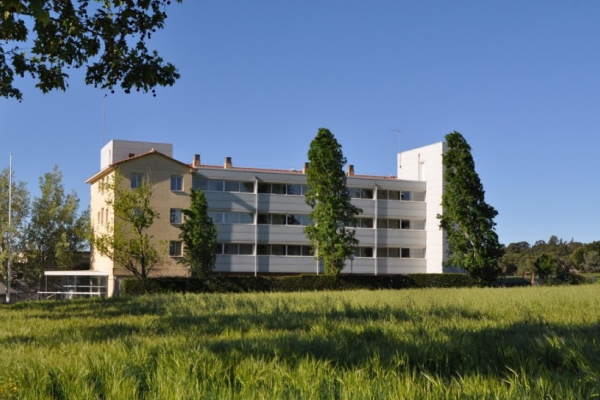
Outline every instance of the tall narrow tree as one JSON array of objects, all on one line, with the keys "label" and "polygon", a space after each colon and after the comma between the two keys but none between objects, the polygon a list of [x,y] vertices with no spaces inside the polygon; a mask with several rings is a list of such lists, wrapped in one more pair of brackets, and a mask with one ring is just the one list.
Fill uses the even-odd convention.
[{"label": "tall narrow tree", "polygon": [[314,225],[307,226],[304,230],[319,259],[323,259],[326,273],[332,275],[338,275],[343,268],[346,260],[353,252],[353,248],[359,243],[355,237],[356,217],[362,211],[352,204],[346,182],[346,176],[343,169],[347,159],[342,154],[342,147],[328,129],[320,128],[308,151],[309,166],[307,174],[308,191],[306,195],[306,203],[312,207],[310,215]]},{"label": "tall narrow tree", "polygon": [[476,278],[482,281],[492,281],[499,273],[498,259],[502,256],[502,250],[495,229],[494,219],[498,212],[491,206],[485,202],[485,193],[479,177],[475,170],[475,165],[471,152],[471,148],[462,135],[456,131],[445,136],[448,147],[448,151],[443,156],[445,190],[442,198],[443,214],[437,216],[440,220],[440,227],[446,231],[448,240],[449,250],[448,265],[464,268]]},{"label": "tall narrow tree", "polygon": [[113,212],[113,221],[107,221],[105,230],[94,232],[91,240],[94,250],[107,257],[129,271],[135,276],[145,279],[160,261],[160,253],[158,249],[162,244],[153,240],[153,236],[149,234],[148,229],[153,225],[154,219],[160,217],[159,213],[152,207],[152,186],[145,178],[134,190],[123,185],[124,177],[117,171],[111,180],[102,185],[102,189],[109,193],[105,203]]},{"label": "tall narrow tree", "polygon": [[208,205],[204,194],[200,189],[191,191],[191,204],[189,209],[182,210],[186,220],[180,226],[180,237],[185,245],[182,263],[190,268],[190,272],[192,277],[205,276],[211,273],[214,267],[216,256],[215,248],[217,241],[217,229],[211,218],[208,215]]}]

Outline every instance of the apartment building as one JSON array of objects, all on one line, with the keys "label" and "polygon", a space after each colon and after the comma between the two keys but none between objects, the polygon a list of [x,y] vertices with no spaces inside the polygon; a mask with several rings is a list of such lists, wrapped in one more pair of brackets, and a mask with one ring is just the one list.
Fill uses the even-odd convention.
[{"label": "apartment building", "polygon": [[[315,260],[303,230],[310,222],[310,208],[305,202],[307,163],[300,170],[283,170],[237,167],[228,156],[222,165],[203,165],[199,154],[194,155],[190,164],[173,159],[172,144],[113,140],[101,149],[101,170],[87,181],[91,186],[91,214],[94,231],[105,230],[114,216],[106,203],[107,194],[101,186],[118,171],[124,176],[123,185],[134,188],[145,178],[153,187],[153,206],[161,214],[149,231],[164,256],[152,274],[159,276],[186,276],[189,272],[180,262],[184,246],[179,237],[179,226],[183,217],[182,210],[190,206],[190,189],[202,189],[207,199],[210,214],[218,229],[218,241],[215,271],[222,273],[253,274],[270,274],[324,273],[324,266]],[[371,274],[441,273],[446,251],[445,239],[436,217],[441,211],[441,197],[443,190],[443,169],[441,159],[447,144],[439,143],[398,154],[398,177],[357,175],[352,164],[347,168],[347,184],[354,204],[362,210],[356,229],[356,237],[359,241],[353,260],[349,259],[341,273]],[[106,257],[93,252],[92,270],[105,272],[108,277],[108,294],[113,294],[118,277],[128,276],[129,272]]]}]

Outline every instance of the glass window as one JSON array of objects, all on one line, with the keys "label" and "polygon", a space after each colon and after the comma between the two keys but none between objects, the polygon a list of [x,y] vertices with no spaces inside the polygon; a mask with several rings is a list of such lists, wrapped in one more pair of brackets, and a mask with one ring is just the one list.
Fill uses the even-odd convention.
[{"label": "glass window", "polygon": [[348,191],[351,198],[360,198],[360,189],[356,188],[350,188],[352,187],[348,188]]},{"label": "glass window", "polygon": [[425,228],[425,220],[416,220],[412,221],[413,225],[413,229],[418,230],[424,230]]},{"label": "glass window", "polygon": [[182,242],[180,241],[172,241],[170,242],[169,255],[172,257],[180,257],[182,254]]},{"label": "glass window", "polygon": [[131,175],[131,180],[130,185],[131,183],[131,188],[134,189],[139,187],[142,185],[144,178],[144,174],[134,173],[132,174]]},{"label": "glass window", "polygon": [[377,193],[377,197],[378,199],[382,199],[387,200],[388,198],[388,191],[386,190],[378,190]]},{"label": "glass window", "polygon": [[306,226],[310,225],[312,224],[312,220],[311,222],[309,215],[301,215],[301,225]]},{"label": "glass window", "polygon": [[222,192],[223,190],[223,181],[219,180],[209,180],[208,185],[208,189],[209,191],[213,191]]},{"label": "glass window", "polygon": [[214,223],[223,223],[223,213],[221,212],[208,212],[207,215],[211,218]]},{"label": "glass window", "polygon": [[199,190],[206,191],[208,188],[208,180],[197,176],[194,176],[192,180],[192,189],[196,190],[201,189]]},{"label": "glass window", "polygon": [[401,229],[411,229],[411,221],[409,220],[401,220]]},{"label": "glass window", "polygon": [[425,201],[425,192],[413,192],[413,196],[412,200],[415,201]]},{"label": "glass window", "polygon": [[399,191],[391,190],[389,191],[388,192],[388,196],[389,200],[399,200],[400,198],[400,193]]},{"label": "glass window", "polygon": [[182,191],[183,189],[183,177],[181,176],[172,176],[171,179],[171,191]]},{"label": "glass window", "polygon": [[224,254],[230,255],[234,255],[238,254],[238,244],[230,243],[225,243],[224,246]]},{"label": "glass window", "polygon": [[413,258],[425,258],[425,249],[413,249]]},{"label": "glass window", "polygon": [[257,223],[260,224],[269,224],[271,223],[271,219],[269,214],[258,214],[257,219]]},{"label": "glass window", "polygon": [[401,194],[401,200],[404,201],[410,201],[411,199],[411,192],[407,191],[402,191]]},{"label": "glass window", "polygon": [[360,249],[360,256],[366,258],[373,258],[373,248],[371,247],[363,247],[361,248]]},{"label": "glass window", "polygon": [[285,225],[286,223],[286,215],[282,214],[271,214],[271,224],[274,225]]},{"label": "glass window", "polygon": [[170,209],[170,223],[173,224],[181,224],[182,222],[182,210],[180,209]]},{"label": "glass window", "polygon": [[272,194],[285,194],[286,192],[286,185],[284,184],[273,183],[271,186]]},{"label": "glass window", "polygon": [[225,187],[225,191],[232,192],[239,192],[240,190],[240,182],[238,181],[225,181],[224,183]]},{"label": "glass window", "polygon": [[242,255],[253,255],[253,245],[251,244],[239,244],[239,254]]},{"label": "glass window", "polygon": [[358,226],[362,228],[373,228],[373,218],[360,218],[359,220],[359,224]]},{"label": "glass window", "polygon": [[387,248],[383,248],[379,247],[377,249],[377,257],[380,258],[387,258]]},{"label": "glass window", "polygon": [[388,257],[391,258],[398,258],[400,255],[400,249],[396,248],[389,248],[388,251]]},{"label": "glass window", "polygon": [[215,254],[223,254],[223,244],[221,243],[216,243],[215,246]]},{"label": "glass window", "polygon": [[302,195],[306,195],[306,194],[308,191],[308,186],[306,185],[301,185],[301,191]]},{"label": "glass window", "polygon": [[254,222],[254,217],[252,213],[239,213],[239,223],[244,224],[253,224]]},{"label": "glass window", "polygon": [[401,257],[404,258],[410,258],[410,249],[408,248],[402,248],[401,251]]},{"label": "glass window", "polygon": [[389,219],[388,224],[388,228],[391,229],[400,229],[400,220],[394,219]]},{"label": "glass window", "polygon": [[298,215],[287,215],[287,225],[301,225],[301,217]]},{"label": "glass window", "polygon": [[254,193],[254,182],[240,182],[240,192],[253,193]]},{"label": "glass window", "polygon": [[285,255],[285,245],[271,245],[271,254],[274,255]]},{"label": "glass window", "polygon": [[260,244],[258,245],[257,246],[257,254],[260,255],[269,255],[270,253],[270,245]]},{"label": "glass window", "polygon": [[288,245],[287,248],[287,255],[290,256],[301,256],[302,252],[301,251],[301,246],[299,245]]},{"label": "glass window", "polygon": [[388,227],[388,220],[386,219],[378,218],[377,221],[377,228],[380,229],[387,229]]},{"label": "glass window", "polygon": [[290,185],[286,185],[286,194],[289,195],[301,195],[301,185],[297,184],[288,184]]},{"label": "glass window", "polygon": [[361,198],[366,199],[373,199],[373,190],[371,189],[360,189],[360,194]]},{"label": "glass window", "polygon": [[271,184],[269,183],[259,182],[258,185],[258,193],[267,193],[267,194],[271,193]]},{"label": "glass window", "polygon": [[301,250],[302,254],[302,256],[311,256],[312,254],[312,247],[308,245],[303,245]]},{"label": "glass window", "polygon": [[227,223],[233,224],[234,223],[238,223],[239,221],[239,215],[238,213],[230,212],[225,212],[224,215],[224,222]]}]

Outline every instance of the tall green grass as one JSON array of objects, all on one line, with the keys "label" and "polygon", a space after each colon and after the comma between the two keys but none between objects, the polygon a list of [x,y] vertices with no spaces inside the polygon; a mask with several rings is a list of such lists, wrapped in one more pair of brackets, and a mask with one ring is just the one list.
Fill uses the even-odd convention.
[{"label": "tall green grass", "polygon": [[0,371],[0,398],[39,399],[246,399],[295,398],[299,399],[432,398],[500,399],[509,398],[591,398],[600,396],[600,293],[594,285],[574,287],[546,287],[503,289],[449,289],[296,293],[176,295],[54,302],[32,302],[0,307],[0,358],[4,367]]}]

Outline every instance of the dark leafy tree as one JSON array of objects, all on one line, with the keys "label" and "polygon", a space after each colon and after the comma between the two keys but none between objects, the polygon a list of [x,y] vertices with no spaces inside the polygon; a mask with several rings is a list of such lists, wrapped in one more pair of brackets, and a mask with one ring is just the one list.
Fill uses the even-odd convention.
[{"label": "dark leafy tree", "polygon": [[206,276],[212,272],[216,258],[217,229],[211,218],[208,215],[208,205],[204,193],[200,190],[191,190],[191,204],[189,209],[182,210],[186,220],[180,226],[181,231],[180,236],[185,246],[182,263],[188,266],[193,277]]},{"label": "dark leafy tree", "polygon": [[465,268],[474,277],[482,281],[491,281],[501,272],[497,261],[502,255],[502,249],[495,231],[495,224],[494,219],[498,212],[491,206],[485,202],[484,190],[478,175],[475,170],[475,165],[471,152],[471,147],[460,133],[454,132],[446,135],[448,150],[443,157],[445,188],[442,198],[443,214],[437,216],[440,220],[440,225],[447,233],[449,249],[448,265]]},{"label": "dark leafy tree", "polygon": [[38,279],[45,270],[62,269],[73,269],[80,261],[80,252],[86,249],[88,245],[89,214],[88,209],[78,215],[79,199],[75,193],[66,194],[62,180],[62,174],[55,165],[52,172],[45,174],[40,180],[40,197],[34,198],[31,209],[31,217],[26,234],[26,263],[25,274],[27,279]]},{"label": "dark leafy tree", "polygon": [[159,213],[152,207],[152,187],[146,178],[134,190],[123,185],[124,178],[118,171],[108,182],[102,185],[102,189],[109,193],[106,199],[106,205],[112,209],[113,215],[112,221],[107,221],[106,230],[93,232],[91,242],[94,250],[109,258],[139,278],[147,278],[160,260],[160,253],[158,249],[162,247],[162,243],[157,243],[148,232],[149,228],[153,225],[154,219],[160,217]]},{"label": "dark leafy tree", "polygon": [[363,211],[352,204],[346,182],[346,176],[343,169],[347,159],[343,155],[341,146],[330,131],[324,128],[320,128],[308,151],[309,166],[307,174],[308,191],[306,195],[306,203],[313,208],[310,214],[313,224],[305,228],[305,232],[315,251],[315,256],[324,262],[326,273],[332,275],[338,275],[343,268],[346,260],[353,253],[353,249],[358,243],[355,234],[357,215]]},{"label": "dark leafy tree", "polygon": [[15,77],[29,75],[39,82],[35,85],[44,93],[57,89],[66,90],[69,69],[86,68],[85,83],[110,90],[119,86],[127,93],[134,89],[146,92],[156,87],[173,85],[180,75],[174,65],[165,62],[156,52],[148,49],[147,44],[155,30],[163,28],[167,17],[166,8],[171,0],[1,0],[0,8],[0,97],[22,99],[22,93],[14,84]]},{"label": "dark leafy tree", "polygon": [[544,278],[554,273],[556,269],[557,264],[557,260],[552,254],[548,253],[543,253],[537,257],[534,261],[535,271],[540,277]]}]

